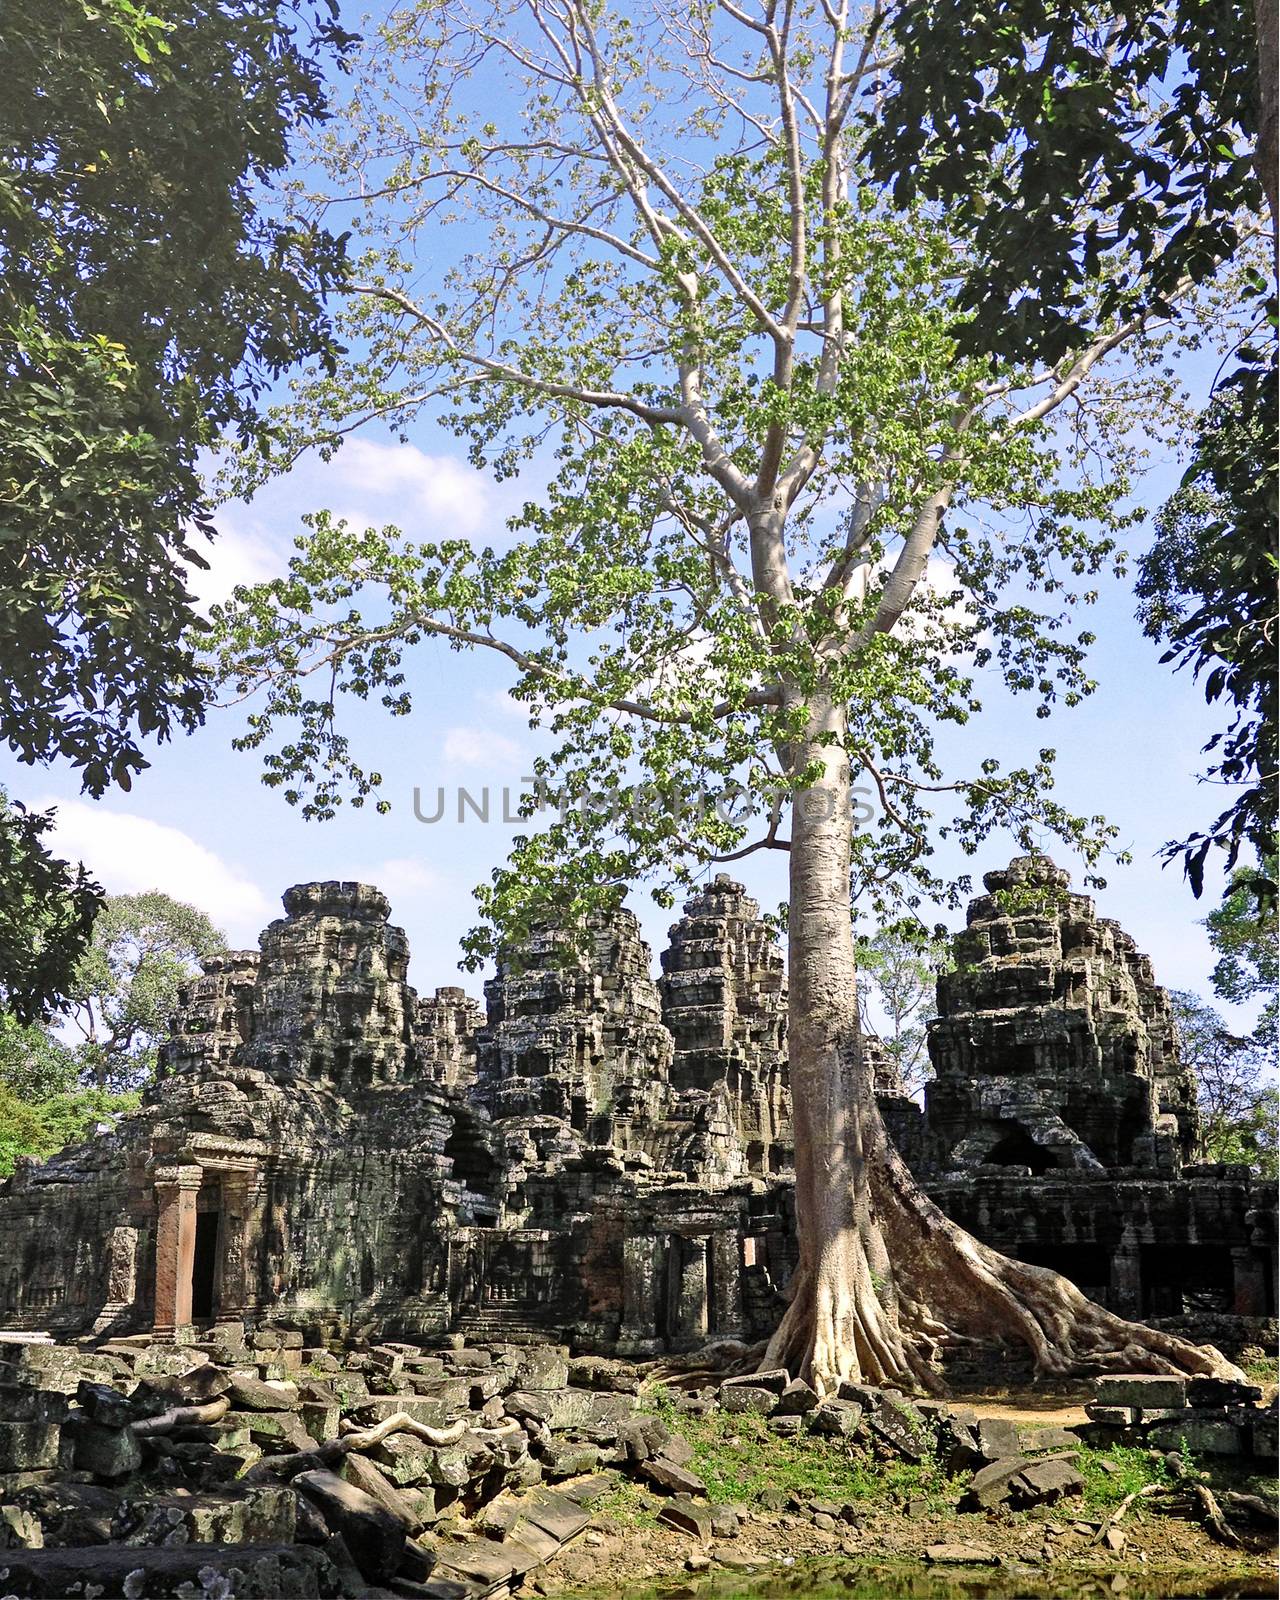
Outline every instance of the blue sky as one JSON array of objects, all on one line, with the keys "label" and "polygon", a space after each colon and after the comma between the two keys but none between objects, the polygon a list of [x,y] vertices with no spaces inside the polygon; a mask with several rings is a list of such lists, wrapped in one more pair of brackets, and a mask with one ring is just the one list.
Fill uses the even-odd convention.
[{"label": "blue sky", "polygon": [[[360,878],[385,889],[414,949],[411,977],[421,991],[457,981],[458,939],[475,918],[470,890],[504,858],[512,827],[500,821],[504,785],[515,795],[537,745],[520,712],[504,695],[513,673],[501,659],[459,655],[437,641],[420,645],[412,670],[416,710],[410,719],[393,721],[369,707],[349,727],[361,765],[381,769],[391,814],[344,810],[332,823],[310,823],[259,782],[257,759],[230,749],[243,713],[213,710],[198,734],[158,749],[130,793],[88,801],[71,772],[27,770],[0,752],[0,780],[18,799],[59,807],[59,845],[84,861],[111,892],[156,887],[201,906],[236,944],[252,945],[290,883],[312,878]],[[1101,687],[1083,707],[1040,721],[991,676],[982,718],[944,741],[958,774],[991,753],[1007,767],[1032,762],[1044,743],[1059,749],[1057,800],[1087,814],[1100,812],[1117,825],[1133,865],[1109,868],[1099,910],[1117,919],[1152,957],[1162,983],[1207,993],[1213,955],[1198,922],[1216,901],[1219,885],[1210,877],[1203,902],[1194,901],[1177,866],[1163,868],[1157,856],[1161,843],[1199,827],[1222,807],[1224,790],[1197,784],[1201,746],[1221,724],[1192,678],[1169,673],[1135,622],[1131,579],[1107,580],[1087,623],[1098,635],[1091,668]],[[304,512],[324,508],[359,524],[393,522],[411,536],[463,535],[493,541],[527,486],[491,483],[470,469],[452,437],[425,423],[414,427],[407,445],[370,433],[353,441],[329,464],[308,458],[246,505],[224,507],[210,573],[196,580],[203,601],[222,599],[234,584],[280,573]],[[489,791],[497,818],[488,824],[451,816],[431,827],[414,820],[412,794],[417,785],[431,803],[440,786]],[[754,855],[734,869],[764,904],[774,906],[786,891],[782,857]],[[980,873],[1009,859],[1013,843],[997,836],[978,859],[939,855],[948,871]],[[1155,458],[1141,493],[1148,508],[1158,506],[1178,480],[1177,461]],[[661,948],[671,918],[639,891],[631,897],[652,945]],[[1079,881],[1081,868],[1050,842],[1050,849]]]}]

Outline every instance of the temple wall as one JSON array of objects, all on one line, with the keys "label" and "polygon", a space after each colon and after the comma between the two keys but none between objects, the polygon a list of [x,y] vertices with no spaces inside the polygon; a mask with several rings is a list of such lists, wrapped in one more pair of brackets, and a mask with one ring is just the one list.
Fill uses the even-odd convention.
[{"label": "temple wall", "polygon": [[[796,1256],[784,961],[753,900],[723,875],[688,900],[655,979],[635,918],[625,910],[591,924],[583,941],[547,927],[502,955],[481,1006],[455,986],[420,1000],[407,982],[408,946],[379,890],[350,882],[297,885],[255,951],[222,955],[187,985],[149,1102],[110,1134],[20,1169],[0,1190],[0,1326],[75,1332],[151,1329],[181,1340],[197,1325],[283,1323],[321,1336],[533,1335],[637,1355],[693,1348],[708,1338],[760,1339],[776,1325]],[[886,1051],[863,1041],[889,1134],[945,1212],[999,1249],[1061,1271],[1113,1309],[1133,1316],[1255,1318],[1275,1313],[1275,1198],[1238,1170],[1193,1167],[1195,1083],[1180,1062],[1167,996],[1130,940],[1042,858],[1023,858],[989,877],[956,941],[957,970],[941,980],[929,1048],[936,1072],[922,1104],[907,1096]]]}]

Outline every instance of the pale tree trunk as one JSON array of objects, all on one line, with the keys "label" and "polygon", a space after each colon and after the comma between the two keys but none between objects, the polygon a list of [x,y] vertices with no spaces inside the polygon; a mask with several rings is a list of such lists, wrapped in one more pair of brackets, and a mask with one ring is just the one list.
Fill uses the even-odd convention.
[{"label": "pale tree trunk", "polygon": [[1259,116],[1255,163],[1270,211],[1273,237],[1273,252],[1280,247],[1280,199],[1277,194],[1279,153],[1277,136],[1278,100],[1280,85],[1277,65],[1278,47],[1278,21],[1275,0],[1255,0],[1258,59]]},{"label": "pale tree trunk", "polygon": [[1030,1348],[1037,1373],[1058,1374],[1103,1370],[1168,1371],[1239,1376],[1219,1352],[1119,1318],[1091,1302],[1057,1273],[1002,1257],[950,1221],[925,1195],[889,1141],[859,1044],[850,892],[851,798],[842,709],[810,693],[808,737],[791,756],[796,770],[821,761],[822,776],[793,799],[790,865],[788,1045],[796,1153],[796,1206],[800,1253],[787,1311],[764,1356],[764,1366],[783,1366],[827,1395],[846,1379],[936,1390],[940,1385],[938,1358],[949,1350],[1017,1342]]}]

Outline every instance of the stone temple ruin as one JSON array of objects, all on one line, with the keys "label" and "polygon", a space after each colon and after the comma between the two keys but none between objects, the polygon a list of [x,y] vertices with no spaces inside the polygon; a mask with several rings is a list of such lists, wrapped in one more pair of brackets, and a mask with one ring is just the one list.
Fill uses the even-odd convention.
[{"label": "stone temple ruin", "polygon": [[[216,957],[185,991],[149,1102],[113,1130],[43,1162],[27,1158],[0,1192],[0,1327],[102,1335],[149,1330],[181,1342],[217,1322],[302,1329],[312,1337],[554,1339],[588,1351],[640,1355],[770,1331],[796,1256],[783,957],[742,886],[721,875],[687,902],[655,977],[634,916],[625,910],[590,927],[589,949],[550,926],[501,959],[482,1006],[455,986],[421,999],[407,983],[408,945],[379,890],[351,882],[296,885],[255,951]],[[988,876],[956,944],[957,969],[942,978],[928,1045],[936,1074],[919,1106],[878,1058],[881,1108],[905,1158],[948,1214],[1003,1251],[1060,1270],[1114,1310],[1202,1331],[1228,1347],[1259,1337],[1275,1308],[1275,1199],[1239,1168],[1195,1166],[1195,1085],[1181,1061],[1167,997],[1131,940],[1044,858],[1023,858]]]}]

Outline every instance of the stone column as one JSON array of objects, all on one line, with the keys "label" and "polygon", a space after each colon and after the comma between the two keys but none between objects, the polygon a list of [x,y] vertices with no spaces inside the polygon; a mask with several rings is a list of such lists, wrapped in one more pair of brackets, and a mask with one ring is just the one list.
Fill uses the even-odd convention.
[{"label": "stone column", "polygon": [[1267,1286],[1267,1266],[1265,1260],[1247,1245],[1232,1247],[1231,1252],[1233,1271],[1233,1312],[1239,1316],[1266,1317],[1269,1313]]},{"label": "stone column", "polygon": [[243,1322],[251,1297],[251,1227],[261,1186],[260,1172],[253,1170],[225,1170],[221,1177],[222,1206],[217,1321],[222,1322]]},{"label": "stone column", "polygon": [[710,1313],[711,1331],[717,1338],[739,1338],[743,1333],[741,1283],[741,1245],[736,1229],[717,1232],[711,1239],[712,1288]]},{"label": "stone column", "polygon": [[657,1284],[656,1280],[662,1240],[650,1234],[626,1237],[623,1242],[623,1294],[622,1317],[618,1342],[619,1354],[642,1355],[657,1353],[658,1347],[656,1319]]},{"label": "stone column", "polygon": [[196,1204],[203,1171],[199,1166],[157,1167],[155,1174],[157,1207],[154,1333],[157,1338],[179,1342],[191,1327],[192,1287],[196,1225]]},{"label": "stone column", "polygon": [[706,1338],[708,1327],[708,1240],[705,1235],[683,1241],[677,1323],[678,1341],[695,1346]]}]

